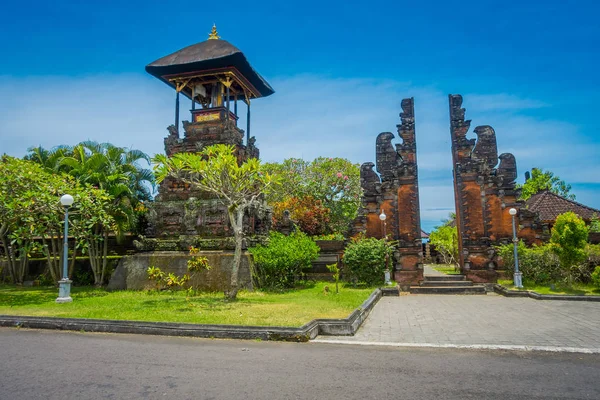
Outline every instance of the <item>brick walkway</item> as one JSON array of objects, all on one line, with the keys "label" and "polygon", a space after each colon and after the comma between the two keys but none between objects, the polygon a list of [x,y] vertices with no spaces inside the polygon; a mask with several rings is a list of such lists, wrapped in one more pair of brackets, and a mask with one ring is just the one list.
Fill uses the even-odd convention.
[{"label": "brick walkway", "polygon": [[507,298],[493,294],[486,295],[409,295],[397,297],[382,297],[356,335],[352,337],[319,336],[315,341],[355,343],[449,346],[459,347],[473,345],[484,347],[543,347],[547,350],[585,349],[600,353],[600,302],[552,301],[541,301],[528,298]]}]

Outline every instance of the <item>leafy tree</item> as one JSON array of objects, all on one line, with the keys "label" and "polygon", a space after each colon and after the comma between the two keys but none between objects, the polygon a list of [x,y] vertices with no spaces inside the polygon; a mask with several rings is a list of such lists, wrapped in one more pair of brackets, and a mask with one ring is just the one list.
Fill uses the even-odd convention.
[{"label": "leafy tree", "polygon": [[328,226],[330,219],[330,209],[323,206],[321,200],[316,200],[311,196],[307,196],[302,198],[292,197],[280,202],[277,202],[272,205],[273,209],[273,221],[276,223],[284,218],[284,212],[289,210],[291,220],[296,222],[301,231],[311,236],[322,235],[328,233]]},{"label": "leafy tree", "polygon": [[230,289],[226,294],[227,299],[235,299],[238,291],[239,269],[241,261],[243,234],[243,218],[246,211],[252,208],[260,206],[264,200],[263,192],[267,191],[275,183],[271,175],[263,172],[259,160],[251,158],[239,165],[234,146],[220,144],[206,147],[200,152],[195,154],[187,153],[179,153],[169,158],[164,155],[157,155],[154,160],[157,164],[155,168],[158,182],[162,182],[166,178],[176,179],[187,183],[194,188],[214,194],[227,208],[229,219],[235,238],[235,250],[230,283]]},{"label": "leafy tree", "polygon": [[458,229],[447,224],[436,228],[430,233],[429,240],[431,245],[435,246],[435,248],[443,258],[445,264],[450,264],[457,265],[458,261]]},{"label": "leafy tree", "polygon": [[[70,216],[70,233],[84,244],[88,245],[92,244],[89,233],[94,227],[98,220],[102,220],[104,224],[111,224],[112,220],[105,210],[109,203],[106,193],[100,189],[83,186],[68,176],[50,173],[34,162],[4,156],[0,160],[0,240],[5,251],[11,276],[14,282],[22,282],[26,269],[28,257],[32,251],[41,251],[47,259],[50,274],[55,281],[61,280],[63,258],[69,255],[63,253],[63,238],[64,210],[59,201],[61,194],[70,193],[75,199]],[[76,252],[75,247],[68,274],[72,274]]]},{"label": "leafy tree", "polygon": [[351,223],[356,217],[360,203],[362,192],[360,184],[360,172],[358,164],[354,164],[344,158],[330,158],[320,157],[311,162],[298,159],[287,159],[280,163],[265,163],[265,170],[280,178],[281,184],[277,189],[268,195],[267,199],[270,205],[286,201],[290,198],[295,197],[301,200],[309,196],[322,202],[322,205],[330,209],[330,218],[329,227],[332,232],[346,233]]},{"label": "leafy tree", "polygon": [[554,252],[556,253],[560,261],[562,267],[566,270],[576,267],[587,259],[586,249],[588,237],[588,228],[583,220],[576,214],[572,212],[567,212],[558,216],[552,229],[550,243]]},{"label": "leafy tree", "polygon": [[517,185],[518,188],[522,189],[521,198],[523,200],[527,200],[533,195],[544,190],[548,190],[563,197],[573,200],[577,197],[569,191],[571,191],[571,185],[567,184],[552,172],[537,168],[533,168],[531,172],[531,177],[522,185]]},{"label": "leafy tree", "polygon": [[60,146],[52,150],[46,150],[41,147],[31,148],[27,158],[42,165],[49,171],[62,172],[72,176],[83,185],[89,185],[104,190],[109,197],[104,197],[101,202],[90,203],[87,205],[90,210],[94,207],[104,207],[101,214],[97,208],[85,223],[88,230],[84,230],[83,250],[89,254],[91,267],[94,274],[96,286],[103,284],[108,262],[108,238],[111,233],[116,233],[118,237],[122,237],[126,231],[135,230],[140,211],[143,207],[142,201],[150,199],[149,185],[153,184],[154,178],[151,171],[140,166],[140,162],[150,162],[149,156],[138,150],[130,150],[105,143],[86,141],[72,147]]}]

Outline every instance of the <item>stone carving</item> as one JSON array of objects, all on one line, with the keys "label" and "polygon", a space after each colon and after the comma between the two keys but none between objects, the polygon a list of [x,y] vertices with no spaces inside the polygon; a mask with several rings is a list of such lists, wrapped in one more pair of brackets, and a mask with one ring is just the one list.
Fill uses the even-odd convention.
[{"label": "stone carving", "polygon": [[507,209],[514,207],[518,209],[523,205],[518,199],[519,191],[514,187],[517,174],[515,157],[509,153],[498,154],[496,134],[493,128],[487,125],[478,126],[474,129],[477,139],[468,139],[467,135],[471,121],[465,119],[465,110],[462,106],[463,100],[461,95],[449,95],[451,136],[452,142],[453,168],[457,223],[459,242],[459,260],[464,272],[474,281],[485,282],[494,282],[497,277],[495,269],[498,264],[493,245],[508,242],[512,239],[512,221]]},{"label": "stone carving", "polygon": [[[188,184],[172,179],[166,179],[159,185],[159,192],[149,214],[149,236],[166,240],[177,239],[181,246],[190,241],[182,236],[208,238],[212,241],[222,240],[224,244],[215,247],[221,248],[225,245],[229,246],[229,241],[225,240],[232,235],[226,208],[211,194],[193,190]],[[233,121],[227,119],[224,113],[219,119],[215,120],[195,122],[183,121],[184,135],[180,139],[177,131],[173,125],[168,128],[169,134],[164,141],[166,154],[170,156],[182,152],[196,152],[207,146],[215,144],[228,144],[234,146],[239,163],[251,157],[259,157],[259,151],[255,144],[255,137],[250,138],[247,146],[243,145],[244,130],[238,128]],[[265,203],[261,207],[250,211],[245,218],[245,232],[249,235],[267,235],[271,224],[271,213]],[[210,241],[209,246],[215,245]]]},{"label": "stone carving", "polygon": [[[362,164],[360,176],[363,195],[361,207],[354,225],[354,233],[361,232],[371,237],[383,237],[384,228],[387,237],[398,242],[395,258],[394,278],[399,282],[406,284],[416,284],[422,275],[422,252],[417,171],[414,108],[414,99],[402,99],[401,124],[397,125],[401,143],[393,145],[392,140],[395,136],[390,132],[383,132],[376,137],[376,163],[368,162]],[[385,228],[379,216],[382,210],[386,213]],[[377,173],[372,169],[377,165]]]},{"label": "stone carving", "polygon": [[371,162],[366,162],[361,165],[360,172],[360,177],[361,187],[363,188],[364,196],[375,196],[381,193],[381,181],[379,176],[372,168],[376,165]]},{"label": "stone carving", "polygon": [[514,188],[517,176],[517,172],[516,161],[514,155],[510,153],[504,153],[499,156],[500,162],[496,174],[497,176],[502,178],[501,186],[506,187]]},{"label": "stone carving", "polygon": [[473,130],[477,136],[477,140],[471,156],[471,159],[483,161],[489,170],[490,169],[494,168],[498,162],[498,155],[495,130],[490,126],[487,125],[483,126],[478,126]]}]

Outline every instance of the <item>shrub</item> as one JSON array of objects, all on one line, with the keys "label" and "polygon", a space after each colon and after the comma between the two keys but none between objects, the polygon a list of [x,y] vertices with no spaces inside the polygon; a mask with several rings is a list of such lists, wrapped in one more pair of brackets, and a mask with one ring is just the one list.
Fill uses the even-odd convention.
[{"label": "shrub", "polygon": [[591,275],[591,280],[594,285],[596,288],[600,289],[600,266],[597,266],[594,271]]},{"label": "shrub", "polygon": [[[557,256],[553,251],[550,245],[527,247],[521,240],[518,245],[519,269],[522,274],[524,279],[539,284],[543,284],[556,282],[560,282],[564,277],[560,262]],[[497,247],[498,253],[502,260],[506,270],[511,276],[514,272],[514,255],[513,244],[508,244]]]},{"label": "shrub", "polygon": [[344,252],[343,261],[350,278],[356,282],[366,283],[367,285],[380,284],[384,282],[384,273],[386,266],[386,255],[391,257],[392,251],[391,243],[387,242],[382,239],[359,237],[355,238],[349,243]]},{"label": "shrub", "polygon": [[[588,262],[583,262],[572,266],[568,268],[564,268],[551,243],[540,246],[527,247],[521,240],[518,245],[519,269],[522,273],[525,280],[538,284],[561,283],[571,283],[575,281],[586,283],[590,281],[592,268],[596,265],[600,265],[600,245],[588,245],[584,252]],[[498,253],[504,264],[506,271],[512,275],[514,271],[514,256],[512,243],[497,247]]]},{"label": "shrub", "polygon": [[302,270],[310,267],[312,262],[318,257],[319,251],[318,247],[312,239],[302,232],[297,231],[288,236],[272,231],[269,237],[269,244],[266,246],[260,245],[248,249],[253,256],[254,264],[253,277],[257,286],[268,289],[283,288],[289,288],[294,286],[296,278],[302,274]]}]

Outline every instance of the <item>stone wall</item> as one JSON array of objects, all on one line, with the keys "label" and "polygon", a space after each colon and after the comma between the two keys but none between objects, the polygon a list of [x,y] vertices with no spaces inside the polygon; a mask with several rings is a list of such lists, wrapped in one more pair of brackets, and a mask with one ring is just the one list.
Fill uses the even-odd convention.
[{"label": "stone wall", "polygon": [[[147,269],[151,266],[160,268],[165,273],[174,273],[180,277],[187,272],[187,261],[191,258],[187,252],[171,251],[140,253],[122,258],[113,274],[107,287],[108,290],[138,290],[155,288],[155,283],[147,279]],[[201,289],[207,291],[225,291],[229,289],[233,257],[233,251],[205,251],[198,254],[207,258],[212,269],[197,273],[189,282],[193,285],[197,285]],[[240,288],[252,288],[250,269],[251,254],[244,252],[242,258],[239,275]]]}]

